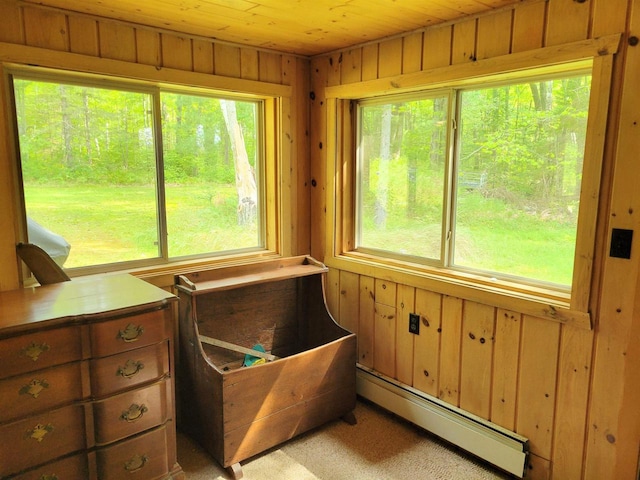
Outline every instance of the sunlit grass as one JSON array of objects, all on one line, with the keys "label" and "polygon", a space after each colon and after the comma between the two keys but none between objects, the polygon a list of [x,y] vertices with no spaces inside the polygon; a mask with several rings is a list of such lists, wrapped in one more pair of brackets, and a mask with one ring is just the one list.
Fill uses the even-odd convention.
[{"label": "sunlit grass", "polygon": [[[158,222],[156,211],[156,194],[154,186],[24,186],[28,215],[46,228],[64,237],[71,245],[71,253],[64,267],[69,268],[155,258],[159,256]],[[237,224],[235,188],[226,186],[201,185],[197,186],[168,186],[167,208],[169,235],[169,256],[175,257],[258,246],[257,225],[242,226]]]}]

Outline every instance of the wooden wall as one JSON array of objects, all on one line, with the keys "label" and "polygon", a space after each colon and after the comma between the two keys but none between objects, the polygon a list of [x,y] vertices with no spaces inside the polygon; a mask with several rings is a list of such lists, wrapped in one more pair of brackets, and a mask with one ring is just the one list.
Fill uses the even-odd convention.
[{"label": "wooden wall", "polygon": [[[533,0],[491,14],[439,26],[312,59],[311,159],[312,191],[312,254],[330,266],[327,289],[331,312],[358,335],[359,362],[397,380],[528,437],[532,452],[529,479],[636,479],[640,441],[640,294],[640,246],[636,240],[631,261],[607,257],[610,228],[640,228],[639,156],[640,146],[640,46],[630,46],[629,35],[640,34],[640,0]],[[393,273],[382,268],[346,267],[344,261],[332,263],[330,234],[327,227],[333,178],[327,178],[327,144],[333,141],[328,130],[325,88],[459,64],[624,32],[619,52],[615,57],[599,211],[595,266],[590,309],[595,326],[591,331],[504,309],[490,303],[444,295],[396,279]],[[418,312],[423,318],[418,336],[408,334],[408,313]]]},{"label": "wooden wall", "polygon": [[[7,1],[0,2],[0,42],[117,61],[122,65],[148,65],[183,72],[186,84],[198,73],[291,85],[294,91],[281,128],[291,168],[283,171],[283,217],[289,219],[283,237],[283,254],[308,253],[322,260],[331,240],[326,234],[326,193],[330,183],[326,175],[327,129],[324,88],[451,65],[622,32],[624,40],[615,59],[598,226],[598,240],[591,311],[596,326],[591,331],[563,325],[477,301],[448,296],[394,280],[384,272],[373,274],[331,268],[327,289],[332,312],[359,335],[359,361],[416,388],[527,436],[531,440],[532,460],[529,479],[635,479],[640,445],[640,294],[640,249],[637,231],[631,261],[606,257],[610,228],[640,229],[640,192],[638,188],[640,104],[640,46],[630,46],[630,36],[640,35],[640,0],[532,0],[493,14],[444,25],[312,59],[310,65],[306,59],[84,16]],[[16,224],[11,143],[7,135],[4,83],[0,87],[0,223],[0,290],[18,286],[17,262],[14,249]],[[419,336],[410,336],[403,322],[412,311],[424,317]]]},{"label": "wooden wall", "polygon": [[[87,68],[108,73],[115,71],[124,76],[143,76],[153,66],[151,80],[164,78],[188,85],[210,86],[216,83],[225,85],[232,90],[238,88],[236,79],[244,80],[260,90],[260,83],[291,86],[291,96],[283,101],[282,124],[273,134],[282,138],[279,191],[282,218],[280,252],[286,255],[308,254],[310,247],[310,198],[308,150],[308,121],[309,59],[270,51],[212,41],[204,38],[174,33],[81,15],[69,14],[60,10],[24,5],[19,2],[2,0],[0,4],[0,43],[0,56],[11,50],[12,46],[36,47],[49,56],[58,68]],[[16,231],[19,225],[14,198],[12,142],[7,125],[6,87],[3,80],[0,84],[0,201],[3,207],[0,219],[0,289],[5,290],[18,287],[18,265],[15,253]],[[169,274],[155,280],[150,273],[148,278],[164,287],[171,287],[173,275]],[[207,81],[208,76],[216,76],[216,80]]]}]

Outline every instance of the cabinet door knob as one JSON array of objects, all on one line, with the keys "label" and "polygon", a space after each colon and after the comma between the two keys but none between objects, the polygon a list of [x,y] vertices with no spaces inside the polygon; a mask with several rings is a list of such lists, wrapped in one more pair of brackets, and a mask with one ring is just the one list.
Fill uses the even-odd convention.
[{"label": "cabinet door knob", "polygon": [[127,411],[123,411],[120,417],[120,419],[125,421],[129,423],[136,421],[142,418],[142,416],[149,410],[144,404],[140,405],[136,404],[132,404]]},{"label": "cabinet door knob", "polygon": [[116,374],[125,378],[132,378],[144,368],[144,364],[142,362],[129,359],[126,363],[124,367],[119,367]]},{"label": "cabinet door knob", "polygon": [[49,424],[45,425],[40,424],[36,424],[33,429],[27,431],[24,438],[30,438],[35,440],[39,442],[42,442],[44,438],[47,434],[52,432],[54,429],[53,425]]},{"label": "cabinet door knob", "polygon": [[22,354],[32,359],[34,362],[38,360],[41,354],[49,350],[50,346],[44,343],[40,344],[33,342],[31,344],[23,348],[22,349]]},{"label": "cabinet door knob", "polygon": [[130,473],[132,473],[142,469],[145,465],[148,460],[147,455],[140,455],[138,454],[133,457],[124,464],[124,469]]},{"label": "cabinet door knob", "polygon": [[120,330],[117,337],[121,339],[125,342],[132,342],[136,341],[140,338],[144,331],[143,326],[139,325],[137,326],[131,323],[126,326],[125,330]]},{"label": "cabinet door knob", "polygon": [[45,380],[40,380],[34,379],[27,384],[22,386],[22,387],[19,391],[19,395],[27,394],[31,395],[34,399],[37,398],[44,389],[49,388],[49,383]]}]

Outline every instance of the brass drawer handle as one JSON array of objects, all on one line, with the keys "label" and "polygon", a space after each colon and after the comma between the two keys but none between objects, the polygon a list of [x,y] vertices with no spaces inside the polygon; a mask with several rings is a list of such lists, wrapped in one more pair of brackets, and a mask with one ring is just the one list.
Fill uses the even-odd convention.
[{"label": "brass drawer handle", "polygon": [[41,354],[49,350],[50,349],[49,345],[45,344],[46,343],[38,344],[32,341],[31,345],[26,346],[22,350],[22,354],[32,359],[34,362],[38,360]]},{"label": "brass drawer handle", "polygon": [[144,364],[142,362],[129,359],[126,363],[124,367],[119,367],[116,373],[116,375],[122,376],[124,378],[132,378],[137,374],[144,368]]},{"label": "brass drawer handle", "polygon": [[133,457],[124,464],[124,469],[130,473],[134,473],[142,469],[145,465],[149,459],[148,459],[147,455],[136,455]]},{"label": "brass drawer handle", "polygon": [[134,422],[142,418],[142,416],[149,410],[144,404],[140,405],[136,404],[132,404],[127,411],[123,411],[119,419],[130,423]]},{"label": "brass drawer handle", "polygon": [[42,442],[44,438],[47,434],[52,432],[54,429],[53,425],[49,424],[45,425],[40,424],[36,424],[33,429],[27,431],[24,438],[30,438],[35,440],[39,442]]},{"label": "brass drawer handle", "polygon": [[23,386],[19,391],[20,395],[26,394],[31,395],[35,400],[45,388],[49,388],[49,384],[46,380],[42,380],[32,379],[31,382]]},{"label": "brass drawer handle", "polygon": [[118,338],[123,340],[125,342],[134,342],[138,340],[144,332],[144,328],[140,325],[137,326],[131,323],[126,326],[125,330],[120,330],[118,334]]},{"label": "brass drawer handle", "polygon": [[58,476],[55,474],[43,474],[40,478],[39,480],[59,480]]}]

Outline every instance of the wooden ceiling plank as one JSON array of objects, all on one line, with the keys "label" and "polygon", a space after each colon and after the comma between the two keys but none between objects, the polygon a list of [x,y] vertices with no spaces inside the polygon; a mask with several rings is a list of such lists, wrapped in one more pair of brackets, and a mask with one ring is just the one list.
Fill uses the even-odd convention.
[{"label": "wooden ceiling plank", "polygon": [[347,48],[384,38],[392,37],[511,5],[519,4],[521,0],[405,0],[399,1],[377,0],[315,0],[312,4],[306,0],[139,0],[134,2],[124,0],[19,0],[20,4],[46,9],[50,8],[71,12],[133,24],[139,28],[154,28],[163,31],[213,39],[253,47],[303,55],[314,55]]}]

